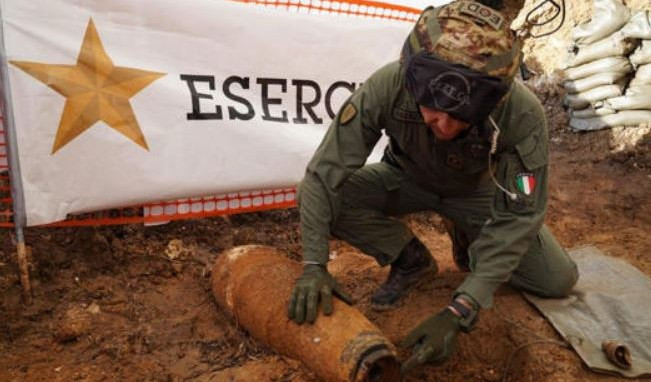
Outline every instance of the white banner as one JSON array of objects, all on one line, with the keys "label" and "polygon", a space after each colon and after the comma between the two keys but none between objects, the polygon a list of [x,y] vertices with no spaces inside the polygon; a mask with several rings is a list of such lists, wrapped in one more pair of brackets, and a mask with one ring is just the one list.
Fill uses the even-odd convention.
[{"label": "white banner", "polygon": [[302,13],[219,0],[0,0],[2,23],[28,225],[42,224],[64,219],[67,214],[130,205],[150,201],[250,190],[292,186],[301,180],[306,165],[338,107],[367,76],[386,63],[396,59],[412,23],[385,19]]}]

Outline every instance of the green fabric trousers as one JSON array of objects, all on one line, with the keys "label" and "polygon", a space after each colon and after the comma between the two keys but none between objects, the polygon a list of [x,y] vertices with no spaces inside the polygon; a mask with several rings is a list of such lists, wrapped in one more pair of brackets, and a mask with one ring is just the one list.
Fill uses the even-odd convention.
[{"label": "green fabric trousers", "polygon": [[[442,198],[418,185],[400,169],[383,162],[364,166],[352,174],[343,185],[341,191],[342,202],[337,220],[333,224],[331,232],[335,237],[345,240],[365,253],[375,258],[381,266],[392,263],[406,245],[414,236],[410,229],[396,217],[398,215],[427,210],[433,211],[454,222],[456,229],[464,233],[471,242],[478,236],[485,221],[491,217],[491,207],[496,187],[491,183],[466,196]],[[561,297],[566,295],[578,279],[577,267],[546,226],[543,226],[538,235],[522,258],[518,268],[513,273],[509,282],[514,287],[545,297]],[[476,261],[471,253],[469,261],[471,271],[475,268]]]}]

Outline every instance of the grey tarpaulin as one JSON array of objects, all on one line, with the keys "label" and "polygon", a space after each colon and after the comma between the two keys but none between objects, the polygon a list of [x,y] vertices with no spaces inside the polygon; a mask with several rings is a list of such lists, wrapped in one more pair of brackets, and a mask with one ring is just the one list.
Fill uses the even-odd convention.
[{"label": "grey tarpaulin", "polygon": [[[605,255],[595,247],[587,246],[570,251],[570,255],[578,265],[580,275],[579,280],[569,297],[562,299],[545,299],[526,294],[525,297],[539,309],[555,328],[572,346],[589,368],[595,371],[620,374],[627,377],[651,376],[651,279],[636,268],[622,260]],[[609,361],[601,349],[604,340],[615,340],[627,345],[632,357],[632,367],[628,370],[619,368]]]}]

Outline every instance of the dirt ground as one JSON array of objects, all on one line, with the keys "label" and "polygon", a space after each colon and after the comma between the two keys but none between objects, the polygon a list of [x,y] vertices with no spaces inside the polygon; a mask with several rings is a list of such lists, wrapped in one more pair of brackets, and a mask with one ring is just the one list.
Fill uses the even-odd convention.
[{"label": "dirt ground", "polygon": [[[282,356],[251,337],[214,303],[210,290],[210,269],[216,257],[225,249],[244,244],[264,244],[281,248],[292,260],[301,258],[297,210],[292,209],[172,223],[148,227],[137,225],[104,227],[28,229],[26,240],[31,250],[31,274],[34,291],[34,305],[23,306],[11,230],[5,230],[0,236],[0,381],[209,381],[317,381],[316,377],[299,362]],[[630,128],[616,136],[611,130],[580,134],[567,131],[567,112],[561,108],[562,88],[534,78],[530,81],[546,108],[550,122],[551,149],[549,206],[546,221],[561,243],[568,248],[591,243],[612,256],[625,259],[651,277],[651,134],[646,134],[634,144],[622,144],[621,139]],[[505,286],[498,291],[493,309],[482,311],[477,329],[470,335],[461,334],[459,348],[450,361],[441,366],[427,366],[409,376],[406,381],[610,381],[618,378],[592,373],[573,351],[558,344],[560,338],[548,322],[515,291]],[[449,240],[437,215],[422,213],[404,217],[442,265],[439,276],[410,293],[401,307],[390,312],[375,312],[368,305],[371,294],[389,272],[345,243],[333,240],[330,246],[335,256],[330,269],[354,298],[357,307],[395,343],[399,343],[411,327],[442,308],[466,275],[453,266]]]}]

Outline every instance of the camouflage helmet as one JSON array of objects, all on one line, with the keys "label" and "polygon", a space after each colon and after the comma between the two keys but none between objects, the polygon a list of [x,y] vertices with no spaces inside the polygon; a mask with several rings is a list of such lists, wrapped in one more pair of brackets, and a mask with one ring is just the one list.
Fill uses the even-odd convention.
[{"label": "camouflage helmet", "polygon": [[438,58],[452,63],[461,64],[473,69],[503,79],[505,83],[510,83],[516,74],[522,59],[521,44],[515,33],[511,30],[503,15],[491,8],[476,2],[468,1],[455,1],[439,8],[429,7],[423,11],[415,26],[407,38],[403,49],[402,62],[407,55],[412,55],[424,50]]}]

